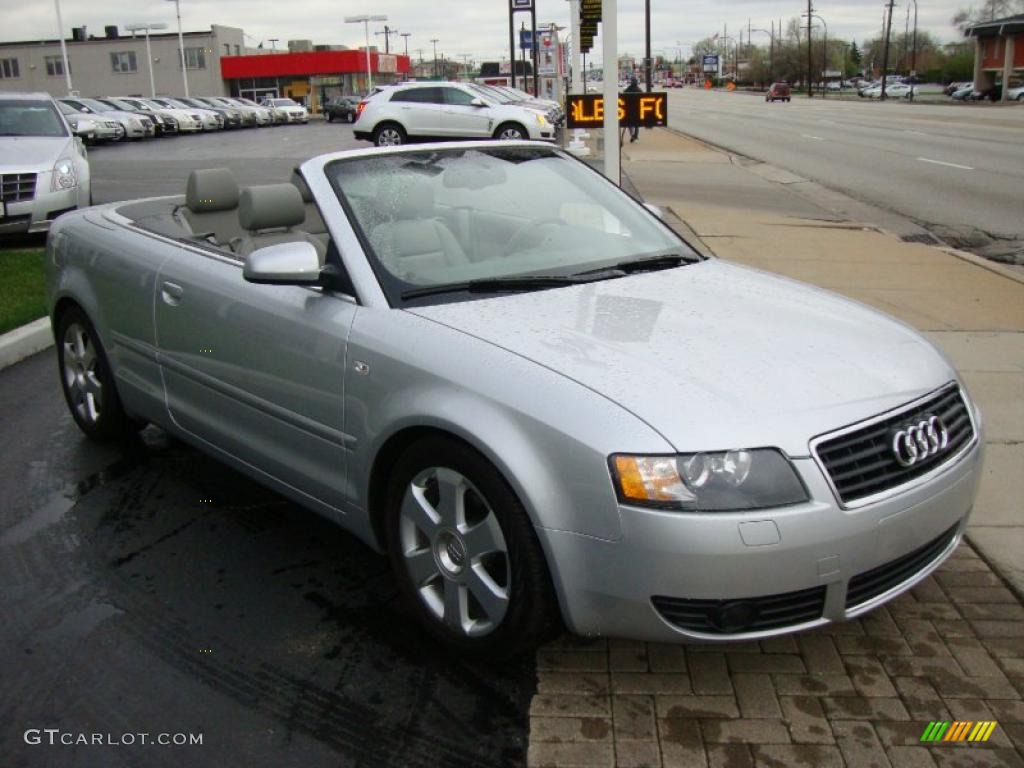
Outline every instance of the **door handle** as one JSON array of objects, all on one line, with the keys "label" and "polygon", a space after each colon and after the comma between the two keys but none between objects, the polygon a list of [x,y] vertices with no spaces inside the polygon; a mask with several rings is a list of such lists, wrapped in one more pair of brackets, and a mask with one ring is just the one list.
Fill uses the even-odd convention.
[{"label": "door handle", "polygon": [[172,282],[164,281],[161,286],[161,297],[164,302],[171,306],[178,306],[182,297],[184,292],[182,287]]}]

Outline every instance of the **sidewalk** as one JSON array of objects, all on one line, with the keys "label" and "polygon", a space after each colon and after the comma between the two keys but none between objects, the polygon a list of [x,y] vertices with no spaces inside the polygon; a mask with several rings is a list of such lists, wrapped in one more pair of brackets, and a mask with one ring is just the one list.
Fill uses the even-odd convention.
[{"label": "sidewalk", "polygon": [[[919,328],[945,349],[966,380],[986,419],[986,471],[966,542],[942,568],[910,592],[862,618],[794,636],[728,645],[667,645],[566,637],[537,652],[538,692],[531,703],[530,766],[731,766],[881,767],[1024,766],[1024,609],[1018,597],[1024,589],[1024,530],[1020,503],[1024,490],[1024,283],[935,247],[905,242],[876,226],[886,215],[853,222],[833,192],[810,198],[791,174],[740,160],[666,131],[643,131],[640,142],[624,149],[623,170],[645,199],[670,211],[694,245],[725,258],[813,283],[868,303]],[[988,743],[922,745],[920,738],[929,722],[939,720],[998,721]]]}]

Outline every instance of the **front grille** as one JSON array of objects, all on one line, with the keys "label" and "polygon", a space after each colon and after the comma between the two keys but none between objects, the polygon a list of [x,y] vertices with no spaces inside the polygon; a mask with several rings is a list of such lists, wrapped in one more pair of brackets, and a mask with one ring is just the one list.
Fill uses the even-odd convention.
[{"label": "front grille", "polygon": [[[794,626],[821,618],[826,594],[826,586],[821,586],[803,590],[768,596],[728,600],[709,600],[678,598],[659,596],[652,597],[652,603],[663,618],[681,629],[710,634],[730,634],[742,632],[755,632]],[[722,611],[738,604],[744,604],[750,607],[752,619],[742,628],[723,628],[720,618]]]},{"label": "front grille", "polygon": [[11,174],[0,174],[0,198],[4,203],[31,200],[35,197],[36,180],[37,177],[35,173]]},{"label": "front grille", "polygon": [[[956,454],[974,438],[973,425],[965,402],[958,387],[952,386],[917,406],[864,427],[821,442],[816,446],[815,451],[830,479],[840,500],[845,504],[894,488],[928,472]],[[931,415],[938,416],[946,427],[949,437],[947,448],[909,467],[904,467],[897,462],[892,447],[893,437],[896,431],[910,424],[915,424]]]},{"label": "front grille", "polygon": [[907,581],[933,562],[948,546],[955,536],[958,528],[959,523],[923,546],[904,556],[856,576],[849,583],[846,601],[847,610],[866,602]]}]

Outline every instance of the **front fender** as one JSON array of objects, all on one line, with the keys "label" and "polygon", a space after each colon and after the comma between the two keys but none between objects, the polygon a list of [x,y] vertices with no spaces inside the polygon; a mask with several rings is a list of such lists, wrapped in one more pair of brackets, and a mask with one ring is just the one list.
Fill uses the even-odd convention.
[{"label": "front fender", "polygon": [[[349,353],[351,361],[346,379],[346,431],[356,439],[350,459],[350,485],[360,507],[368,509],[372,464],[384,445],[394,436],[411,428],[430,428],[451,433],[476,448],[500,470],[519,497],[535,526],[573,532],[611,541],[621,536],[617,502],[607,465],[607,456],[616,452],[669,452],[673,449],[648,426],[616,404],[556,372],[493,345],[418,316],[397,310],[363,310],[357,314],[350,338]],[[353,372],[356,360],[370,368],[368,376]]]}]

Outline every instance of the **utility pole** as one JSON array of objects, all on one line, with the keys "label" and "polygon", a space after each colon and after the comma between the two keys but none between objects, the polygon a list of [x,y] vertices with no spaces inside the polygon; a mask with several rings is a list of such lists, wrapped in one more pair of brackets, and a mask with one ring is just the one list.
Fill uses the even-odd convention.
[{"label": "utility pole", "polygon": [[813,73],[812,50],[812,39],[811,34],[813,9],[812,0],[808,0],[807,9],[807,66],[808,82],[807,84],[808,98],[813,98]]},{"label": "utility pole", "polygon": [[918,22],[918,11],[917,0],[913,0],[914,6],[914,22],[913,33],[912,54],[911,73],[913,76],[910,83],[910,88],[909,99],[913,102],[914,96],[916,73],[917,36]]},{"label": "utility pole", "polygon": [[882,80],[880,96],[880,100],[884,101],[886,98],[887,76],[891,30],[892,16],[894,4],[894,0],[891,0],[887,5],[887,18],[885,26],[885,39],[883,51]]},{"label": "utility pole", "polygon": [[404,33],[400,33],[404,40],[404,53],[407,58],[409,55],[408,43],[408,39],[411,35],[411,33],[406,32]]},{"label": "utility pole", "polygon": [[435,38],[430,40],[433,46],[433,68],[432,70],[434,78],[438,78],[437,63],[437,44],[440,40]]},{"label": "utility pole", "polygon": [[645,82],[646,90],[649,94],[653,88],[652,80],[651,35],[651,13],[650,0],[645,0]]}]

